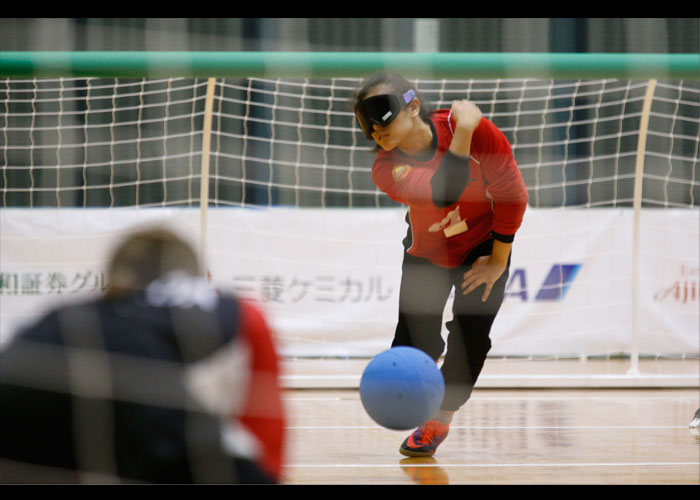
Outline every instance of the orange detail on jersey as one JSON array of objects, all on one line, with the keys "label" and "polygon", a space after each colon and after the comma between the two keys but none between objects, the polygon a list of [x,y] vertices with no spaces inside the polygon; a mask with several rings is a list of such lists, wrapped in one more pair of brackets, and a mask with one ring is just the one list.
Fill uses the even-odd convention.
[{"label": "orange detail on jersey", "polygon": [[400,165],[393,168],[392,174],[394,181],[398,182],[404,179],[408,174],[411,168],[409,165]]}]

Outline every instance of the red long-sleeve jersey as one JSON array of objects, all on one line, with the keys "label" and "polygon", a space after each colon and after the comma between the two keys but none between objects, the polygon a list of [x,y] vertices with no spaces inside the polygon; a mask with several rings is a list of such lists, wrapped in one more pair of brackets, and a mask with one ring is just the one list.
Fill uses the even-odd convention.
[{"label": "red long-sleeve jersey", "polygon": [[431,115],[433,130],[437,137],[437,147],[434,157],[424,162],[396,151],[379,151],[372,169],[372,176],[376,185],[392,199],[409,207],[408,215],[411,233],[409,254],[424,258],[441,267],[454,268],[462,264],[469,252],[478,245],[491,237],[491,231],[503,235],[514,235],[521,225],[528,199],[528,194],[522,176],[513,156],[510,144],[502,132],[488,119],[482,118],[473,135],[470,154],[468,183],[457,202],[447,207],[434,205],[431,181],[450,145],[453,136],[454,124],[449,110],[438,110]]}]

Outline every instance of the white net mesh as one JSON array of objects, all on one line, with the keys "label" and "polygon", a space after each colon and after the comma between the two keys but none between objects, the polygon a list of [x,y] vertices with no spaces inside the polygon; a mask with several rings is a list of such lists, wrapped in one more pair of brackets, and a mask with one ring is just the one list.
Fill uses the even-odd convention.
[{"label": "white net mesh", "polygon": [[[202,128],[206,80],[177,79],[147,80],[65,79],[43,80],[5,80],[1,86],[3,111],[3,206],[161,206],[198,204]],[[216,83],[212,138],[211,204],[316,207],[387,206],[368,177],[372,156],[367,141],[359,134],[349,107],[358,79],[315,80],[248,80],[221,80]],[[613,80],[581,81],[497,80],[417,81],[418,88],[435,107],[448,107],[453,99],[470,98],[508,135],[531,194],[532,207],[623,206],[632,201],[635,157],[641,110],[647,83]],[[697,207],[698,116],[698,82],[658,83],[652,111],[645,171],[644,202],[651,205]]]},{"label": "white net mesh", "polygon": [[[172,222],[201,247],[214,281],[265,303],[272,314],[286,353],[296,356],[369,356],[389,345],[392,336],[405,210],[378,191],[369,176],[374,153],[356,126],[350,104],[358,79],[217,79],[213,91],[207,191],[202,190],[202,155],[207,79],[59,79],[4,80],[0,85],[3,227],[0,296],[3,301],[3,341],[16,324],[38,314],[37,302],[100,289],[100,271],[108,243],[134,226],[155,220]],[[649,82],[608,79],[575,81],[507,80],[419,80],[416,87],[434,107],[448,107],[453,99],[470,98],[508,136],[531,197],[525,226],[518,238],[507,303],[494,330],[494,355],[535,356],[588,356],[625,354],[697,356],[699,149],[699,82],[657,82],[651,107],[641,179],[636,174],[644,101]],[[635,195],[641,195],[641,264],[632,266]],[[637,332],[630,332],[637,305],[631,291],[635,277],[641,281],[644,316]],[[641,180],[642,192],[635,192],[635,179]],[[647,269],[660,260],[657,272]]]}]

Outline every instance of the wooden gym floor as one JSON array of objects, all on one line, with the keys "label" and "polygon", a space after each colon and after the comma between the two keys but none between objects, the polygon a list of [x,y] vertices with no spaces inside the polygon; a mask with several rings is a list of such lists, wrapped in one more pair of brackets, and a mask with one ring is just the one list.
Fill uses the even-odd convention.
[{"label": "wooden gym floor", "polygon": [[[581,389],[553,388],[508,389],[485,383],[486,388],[477,386],[470,401],[456,415],[448,437],[432,459],[404,458],[397,450],[408,433],[379,428],[364,412],[356,388],[286,389],[285,400],[288,416],[288,433],[285,483],[299,485],[401,485],[424,484],[455,485],[481,484],[494,485],[637,485],[641,484],[700,485],[700,440],[691,434],[688,425],[700,403],[699,387],[645,388],[641,387],[627,388],[593,387]],[[680,369],[697,375],[698,361],[693,360]]]}]

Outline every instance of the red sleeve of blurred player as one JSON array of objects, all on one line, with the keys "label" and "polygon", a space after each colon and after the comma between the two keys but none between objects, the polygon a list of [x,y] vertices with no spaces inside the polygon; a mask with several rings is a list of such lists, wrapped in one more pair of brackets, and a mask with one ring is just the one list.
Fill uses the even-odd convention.
[{"label": "red sleeve of blurred player", "polygon": [[285,437],[285,415],[282,403],[282,390],[279,379],[280,369],[278,356],[271,331],[261,311],[251,303],[241,300],[241,317],[240,332],[250,348],[251,359],[250,366],[250,384],[246,398],[237,419],[254,435],[262,446],[261,464],[276,480],[280,479],[282,469]]}]

